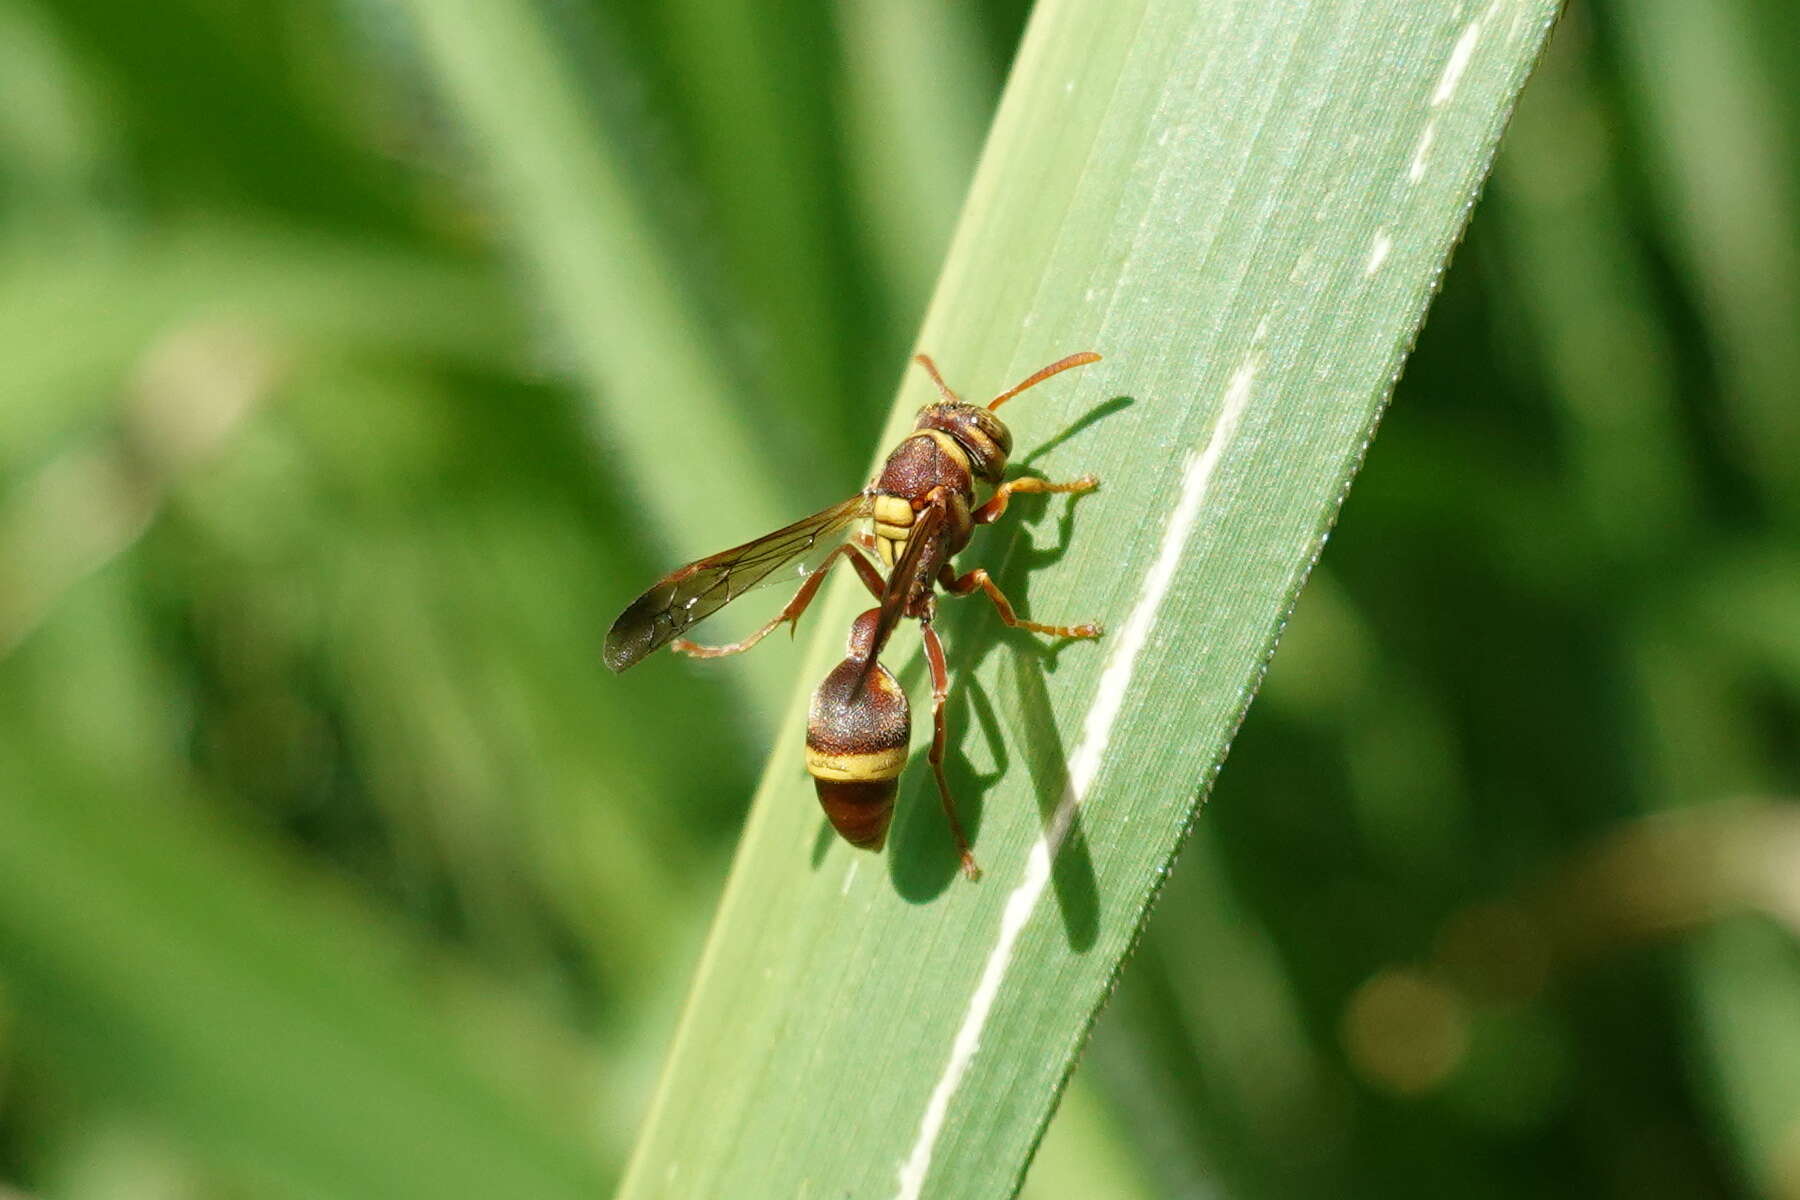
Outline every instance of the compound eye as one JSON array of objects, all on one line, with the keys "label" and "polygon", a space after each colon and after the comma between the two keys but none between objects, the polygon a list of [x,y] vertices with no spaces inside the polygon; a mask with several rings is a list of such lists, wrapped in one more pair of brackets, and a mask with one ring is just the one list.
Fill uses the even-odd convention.
[{"label": "compound eye", "polygon": [[967,440],[975,451],[972,457],[977,474],[990,483],[997,483],[1004,472],[1011,448],[1011,435],[1005,424],[985,409],[970,409]]},{"label": "compound eye", "polygon": [[1003,457],[1009,457],[1012,449],[1012,439],[1009,429],[1004,422],[986,410],[977,410],[980,414],[980,421],[984,431],[999,449]]}]

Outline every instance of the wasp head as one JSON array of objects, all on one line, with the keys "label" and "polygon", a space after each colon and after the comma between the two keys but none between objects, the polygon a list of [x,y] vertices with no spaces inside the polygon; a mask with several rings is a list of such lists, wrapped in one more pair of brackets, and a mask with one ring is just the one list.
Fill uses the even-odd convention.
[{"label": "wasp head", "polygon": [[998,485],[1004,474],[1012,447],[1012,437],[1006,424],[988,409],[960,402],[937,402],[921,409],[915,426],[917,430],[938,430],[950,435],[968,454],[972,474],[990,485]]}]

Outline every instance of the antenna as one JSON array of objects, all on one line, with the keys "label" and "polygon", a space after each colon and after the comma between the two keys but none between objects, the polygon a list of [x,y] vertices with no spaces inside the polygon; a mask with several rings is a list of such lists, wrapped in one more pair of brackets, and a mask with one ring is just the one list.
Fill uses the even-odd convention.
[{"label": "antenna", "polygon": [[960,397],[950,389],[941,376],[934,362],[929,355],[921,353],[914,356],[914,361],[923,367],[927,372],[945,401],[949,403],[962,403]]},{"label": "antenna", "polygon": [[993,399],[987,407],[990,411],[997,409],[1003,404],[1020,393],[1067,369],[1101,360],[1101,355],[1091,350],[1072,354],[1039,370],[1024,380]]}]

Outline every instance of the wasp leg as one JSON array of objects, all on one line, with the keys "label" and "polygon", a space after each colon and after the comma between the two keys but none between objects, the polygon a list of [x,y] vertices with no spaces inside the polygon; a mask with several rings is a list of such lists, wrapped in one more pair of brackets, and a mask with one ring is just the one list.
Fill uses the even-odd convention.
[{"label": "wasp leg", "polygon": [[952,594],[966,596],[979,589],[985,592],[994,605],[1002,621],[1009,626],[1057,637],[1074,638],[1096,638],[1104,634],[1103,626],[1095,621],[1074,626],[1058,626],[1036,623],[1019,618],[1009,602],[984,568],[977,568],[960,577],[954,577],[947,564],[940,573],[939,582]]},{"label": "wasp leg", "polygon": [[944,712],[948,691],[948,672],[942,643],[929,621],[921,621],[921,629],[931,674],[933,709],[933,738],[929,759],[951,833],[958,851],[962,871],[971,882],[979,880],[982,873],[974,857],[958,815],[943,768],[946,740],[946,726]]},{"label": "wasp leg", "polygon": [[992,523],[1004,513],[1011,495],[1015,493],[1083,493],[1097,489],[1100,480],[1094,475],[1085,475],[1069,482],[1053,482],[1033,477],[1024,477],[1001,484],[990,499],[972,513],[972,521],[978,525]]},{"label": "wasp leg", "polygon": [[726,645],[706,646],[684,639],[677,639],[669,643],[672,650],[697,658],[717,658],[746,652],[786,621],[796,629],[798,620],[816,595],[830,567],[842,556],[851,562],[866,587],[879,599],[885,588],[885,580],[853,542],[846,542],[836,548],[808,574],[793,598],[779,614],[743,640]]}]

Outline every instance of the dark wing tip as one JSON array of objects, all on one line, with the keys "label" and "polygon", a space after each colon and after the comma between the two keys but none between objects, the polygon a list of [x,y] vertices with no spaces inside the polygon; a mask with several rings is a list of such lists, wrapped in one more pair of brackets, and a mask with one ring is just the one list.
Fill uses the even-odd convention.
[{"label": "dark wing tip", "polygon": [[642,657],[641,653],[633,653],[633,648],[619,636],[616,628],[608,633],[603,648],[602,658],[605,665],[614,673],[620,673],[630,667]]},{"label": "dark wing tip", "polygon": [[641,599],[619,617],[608,632],[604,642],[602,658],[606,666],[614,673],[621,673],[648,655],[659,644],[652,635],[652,626],[642,620],[639,611],[643,606]]},{"label": "dark wing tip", "polygon": [[603,650],[603,662],[616,674],[624,671],[676,636],[679,630],[676,624],[666,619],[673,601],[672,587],[691,572],[691,566],[682,568],[660,581],[634,600],[615,620],[606,635]]}]

